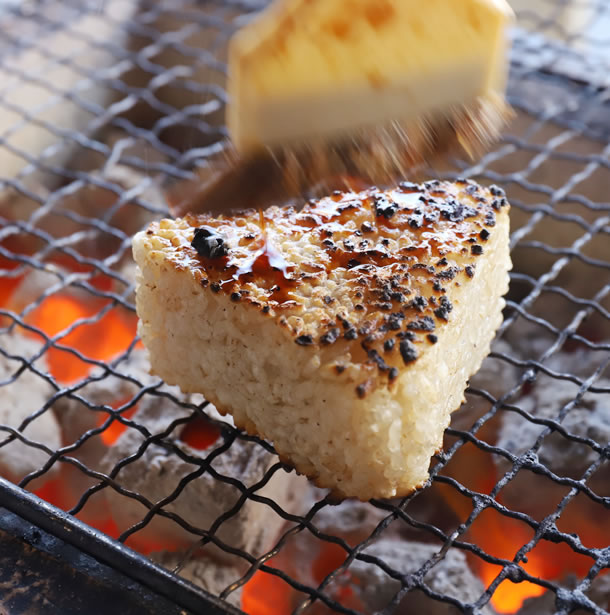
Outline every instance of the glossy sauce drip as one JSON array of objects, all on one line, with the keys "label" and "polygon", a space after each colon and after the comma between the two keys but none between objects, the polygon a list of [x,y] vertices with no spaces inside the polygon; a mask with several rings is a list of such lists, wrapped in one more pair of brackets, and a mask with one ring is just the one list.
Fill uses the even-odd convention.
[{"label": "glossy sauce drip", "polygon": [[267,231],[266,221],[262,210],[259,210],[259,218],[263,242],[262,246],[246,263],[242,264],[236,272],[233,277],[236,280],[244,276],[252,275],[259,276],[264,279],[272,282],[272,298],[278,302],[287,301],[286,291],[290,288],[294,288],[296,281],[289,276],[289,270],[291,267],[279,251],[273,244],[268,236]]}]

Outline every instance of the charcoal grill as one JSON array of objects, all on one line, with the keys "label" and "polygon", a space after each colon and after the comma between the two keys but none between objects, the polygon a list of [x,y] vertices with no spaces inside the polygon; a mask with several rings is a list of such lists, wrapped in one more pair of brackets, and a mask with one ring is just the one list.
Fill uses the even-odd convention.
[{"label": "charcoal grill", "polygon": [[[610,395],[610,103],[610,4],[605,0],[519,2],[509,93],[518,117],[501,142],[478,162],[458,161],[429,173],[442,178],[470,177],[505,188],[513,206],[512,248],[515,267],[501,338],[490,359],[502,377],[478,388],[476,377],[446,436],[446,447],[433,458],[430,481],[421,490],[401,500],[369,502],[376,520],[367,536],[356,541],[318,527],[317,516],[335,505],[323,492],[312,492],[310,504],[296,515],[260,492],[274,473],[290,470],[276,462],[254,486],[215,471],[213,461],[237,441],[252,442],[272,453],[272,447],[217,421],[221,439],[192,461],[195,469],[180,479],[166,498],[154,502],[120,484],[121,468],[140,459],[149,445],[162,444],[170,455],[186,455],[170,436],[211,411],[206,402],[183,397],[158,382],[134,377],[123,369],[139,348],[134,334],[133,275],[129,260],[130,235],[145,222],[168,214],[162,194],[173,194],[198,176],[223,148],[224,52],[228,36],[263,5],[255,0],[95,1],[0,1],[1,107],[0,165],[0,358],[12,363],[0,385],[0,395],[29,377],[47,386],[43,403],[29,408],[18,424],[0,424],[0,452],[18,441],[47,460],[14,481],[0,480],[0,612],[95,612],[106,595],[105,612],[236,612],[230,598],[262,578],[267,579],[266,613],[284,614],[272,591],[292,592],[289,610],[299,613],[336,612],[354,614],[365,610],[339,590],[355,565],[370,564],[396,582],[382,612],[394,612],[414,592],[452,612],[519,612],[498,597],[524,592],[531,599],[546,590],[546,613],[608,613],[610,597],[595,601],[590,591],[610,568],[610,486],[594,479],[610,471],[610,442],[564,426],[583,397]],[[179,555],[185,562],[210,543],[239,563],[235,577],[214,596],[132,549],[151,521],[162,516],[192,535],[192,546]],[[235,487],[241,496],[209,527],[197,527],[171,511],[171,503],[204,473]],[[218,530],[248,502],[258,502],[284,523],[271,548],[255,555],[221,541]],[[27,429],[62,400],[75,400],[96,419],[62,447],[53,447]],[[106,474],[84,462],[79,451],[119,426],[142,433],[142,445]],[[427,576],[453,551],[461,552],[482,582],[480,593],[466,601],[432,588]],[[435,546],[434,555],[408,572],[369,551],[377,540],[395,536]],[[290,572],[280,562],[295,540],[306,536],[329,562],[313,583]],[[93,515],[108,489],[142,504],[142,518],[132,526],[109,528]],[[575,475],[558,473],[543,460],[549,436],[586,450],[587,465]],[[149,397],[183,410],[181,416],[158,433],[134,418],[133,408]],[[549,415],[540,416],[527,400],[532,389],[572,383],[574,392]],[[504,416],[541,427],[524,449],[497,446]],[[130,394],[113,405],[92,402],[85,393],[87,385],[119,380],[131,385]],[[120,349],[106,354],[86,336],[111,335],[105,327],[112,317],[124,333]],[[53,311],[83,304],[90,307],[52,330],[42,316],[45,304]],[[68,469],[78,492],[62,499],[57,497],[56,468]],[[22,591],[11,592],[6,560],[32,571],[17,582]],[[36,352],[26,354],[12,347],[16,335],[37,340]],[[541,492],[558,498],[540,509],[527,504]],[[575,561],[552,574],[550,561]],[[251,601],[241,605],[255,615],[263,611]],[[514,484],[518,484],[521,500],[507,497]],[[493,467],[496,473],[479,476],[481,467]],[[513,536],[509,550],[502,548],[505,535]],[[66,508],[68,515],[39,496]],[[24,276],[39,282],[23,286]],[[43,584],[50,576],[62,583]]]}]

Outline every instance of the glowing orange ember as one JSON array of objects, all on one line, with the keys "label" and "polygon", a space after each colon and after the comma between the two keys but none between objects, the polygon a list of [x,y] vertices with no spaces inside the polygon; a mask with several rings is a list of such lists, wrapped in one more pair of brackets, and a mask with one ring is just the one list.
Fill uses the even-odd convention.
[{"label": "glowing orange ember", "polygon": [[[137,317],[124,311],[123,308],[115,307],[110,310],[98,321],[80,325],[57,340],[57,344],[72,348],[82,353],[85,357],[101,361],[109,361],[126,350],[132,342],[136,333]],[[83,301],[73,296],[58,294],[46,298],[27,318],[28,323],[44,332],[47,336],[52,337],[64,331],[78,320],[93,317],[108,304],[99,300]],[[87,376],[92,366],[66,350],[51,347],[46,354],[49,371],[59,382],[71,383]],[[40,338],[39,334],[29,333],[33,337]]]},{"label": "glowing orange ember", "polygon": [[[316,584],[321,584],[327,576],[337,570],[345,561],[348,555],[346,551],[338,544],[325,541],[321,543],[319,552],[312,565],[312,576]],[[358,598],[349,571],[340,573],[330,584],[332,597],[338,602],[344,606],[360,612],[365,610],[361,602]],[[327,606],[318,602],[313,610],[316,615],[329,615],[334,612]]]},{"label": "glowing orange ember", "polygon": [[312,570],[313,578],[318,585],[330,574],[342,565],[347,557],[346,551],[339,545],[325,541],[322,545],[319,554],[313,561]]},{"label": "glowing orange ember", "polygon": [[[258,570],[244,588],[243,587],[241,609],[250,615],[288,615],[293,611],[292,598],[294,591],[292,587],[277,576]],[[266,562],[269,566],[276,567],[273,563],[273,559]]]},{"label": "glowing orange ember", "polygon": [[[101,434],[103,442],[108,446],[112,446],[118,439],[126,429],[126,425],[117,420],[113,420],[110,424]],[[117,409],[130,402],[132,398],[131,397],[127,397],[109,404],[113,409]],[[135,405],[125,410],[120,415],[129,419],[134,415],[137,410],[138,404],[133,404]],[[98,426],[104,424],[108,417],[108,414],[102,412],[99,416],[98,421]]]},{"label": "glowing orange ember", "polygon": [[[494,557],[512,561],[519,550],[533,538],[534,530],[525,523],[488,508],[481,513],[469,529],[466,538]],[[520,567],[532,576],[553,581],[562,580],[571,574],[584,577],[594,563],[590,558],[574,552],[569,545],[541,540],[526,556],[528,562],[520,562]],[[489,494],[497,481],[494,464],[488,453],[469,443],[463,446],[447,468],[447,472],[462,484],[476,492]],[[610,541],[610,526],[601,520],[592,523],[592,510],[574,501],[567,507],[557,523],[558,528],[565,533],[577,532],[586,546],[604,548]],[[495,591],[491,600],[492,605],[498,613],[516,613],[526,599],[542,595],[546,591],[542,586],[526,581],[520,583],[504,580]],[[446,500],[463,522],[472,513],[472,501],[448,485],[438,485]],[[478,557],[468,554],[469,563],[488,587],[503,568],[484,561]],[[549,513],[555,508],[556,503],[550,503]],[[502,503],[502,491],[495,499]],[[595,504],[595,512],[602,508]]]},{"label": "glowing orange ember", "polygon": [[202,417],[197,416],[192,420],[186,424],[180,434],[179,439],[192,448],[196,450],[203,451],[207,449],[215,443],[220,435],[220,429],[209,421]]},{"label": "glowing orange ember", "polygon": [[71,507],[70,500],[70,495],[67,489],[64,480],[58,478],[48,481],[41,487],[33,491],[36,495],[47,502],[63,510],[67,510]]}]

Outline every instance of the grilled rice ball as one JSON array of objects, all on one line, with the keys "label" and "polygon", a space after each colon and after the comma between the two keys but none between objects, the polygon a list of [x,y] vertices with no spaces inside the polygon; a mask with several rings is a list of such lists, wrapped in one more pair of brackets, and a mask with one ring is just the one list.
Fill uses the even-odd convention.
[{"label": "grilled rice ball", "polygon": [[468,180],[451,183],[434,181],[421,185],[406,183],[387,191],[338,192],[301,208],[271,208],[264,212],[247,211],[230,217],[192,216],[155,223],[133,239],[134,256],[139,268],[137,295],[140,335],[149,352],[153,372],[186,392],[201,392],[222,412],[231,413],[238,427],[272,441],[281,458],[339,497],[390,497],[406,494],[426,481],[430,458],[439,448],[452,411],[460,405],[468,378],[478,369],[501,322],[510,266],[508,203],[500,188],[485,189]]}]

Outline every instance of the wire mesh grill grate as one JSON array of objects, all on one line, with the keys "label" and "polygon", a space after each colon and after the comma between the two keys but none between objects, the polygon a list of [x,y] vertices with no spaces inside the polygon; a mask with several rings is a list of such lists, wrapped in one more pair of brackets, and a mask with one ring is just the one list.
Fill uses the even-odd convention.
[{"label": "wire mesh grill grate", "polygon": [[[456,159],[450,167],[431,171],[440,177],[466,176],[505,187],[513,207],[512,249],[515,266],[505,320],[492,353],[446,433],[445,448],[433,458],[430,481],[423,489],[399,501],[373,501],[359,508],[363,531],[343,532],[335,520],[341,513],[324,493],[312,490],[306,507],[297,508],[275,484],[286,485],[286,471],[268,444],[238,432],[201,399],[179,393],[146,373],[135,333],[134,268],[129,256],[131,235],[149,221],[167,213],[165,194],[178,194],[222,149],[227,133],[222,123],[226,69],[223,56],[228,38],[263,3],[252,1],[0,2],[0,370],[0,396],[21,413],[1,409],[0,473],[141,551],[166,551],[164,564],[183,572],[205,546],[230,572],[215,592],[231,602],[265,572],[288,602],[272,611],[351,613],[444,607],[467,613],[517,612],[522,599],[530,596],[537,613],[607,612],[609,589],[603,573],[610,568],[610,201],[610,109],[607,77],[610,66],[610,5],[604,0],[519,2],[509,98],[519,113],[500,144],[474,164]],[[203,498],[212,485],[233,490],[206,526],[179,500]],[[440,581],[442,566],[457,553],[478,579],[466,593]],[[260,512],[277,533],[263,550],[254,538],[241,542],[233,537]],[[395,556],[374,546],[389,541],[423,545],[426,556],[407,570]],[[264,468],[244,484],[239,471],[240,454],[260,458]],[[159,462],[163,494],[146,497],[147,468]],[[364,578],[384,588],[381,606],[354,589]],[[203,420],[211,443],[193,444],[186,431]],[[307,546],[313,572],[299,576],[293,562]],[[111,504],[134,511],[117,521]],[[254,615],[258,612],[242,595],[242,606]],[[108,453],[116,448],[124,452],[108,462]],[[579,463],[563,462],[570,453]]]}]

